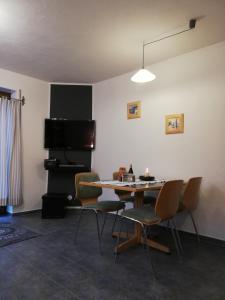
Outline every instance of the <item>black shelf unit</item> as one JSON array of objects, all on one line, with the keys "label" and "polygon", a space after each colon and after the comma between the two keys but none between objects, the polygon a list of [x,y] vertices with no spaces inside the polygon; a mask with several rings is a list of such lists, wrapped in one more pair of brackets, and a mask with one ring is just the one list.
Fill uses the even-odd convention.
[{"label": "black shelf unit", "polygon": [[[92,120],[92,85],[75,85],[51,84],[50,101],[50,113],[49,118],[55,118],[73,120]],[[55,158],[58,160],[55,167],[47,168],[48,172],[48,184],[47,193],[54,194],[62,194],[71,195],[74,199],[75,195],[75,187],[74,176],[78,173],[91,171],[91,151],[77,151],[69,150],[65,155],[64,151],[54,150],[49,150],[49,158]],[[74,164],[70,162],[75,162]]]},{"label": "black shelf unit", "polygon": [[74,164],[60,163],[62,164],[53,165],[47,166],[49,165],[44,164],[44,167],[47,172],[48,170],[48,177],[52,179],[51,180],[48,185],[48,193],[61,193],[69,195],[71,195],[74,199],[75,195],[75,183],[74,179],[76,174],[78,173],[85,172],[90,172],[91,168],[83,164]]},{"label": "black shelf unit", "polygon": [[67,172],[73,172],[74,174],[82,172],[89,172],[90,170],[90,168],[84,165],[80,164],[75,165],[67,164],[60,164],[56,166],[46,167],[45,168],[46,170],[54,172],[58,172],[62,171]]}]

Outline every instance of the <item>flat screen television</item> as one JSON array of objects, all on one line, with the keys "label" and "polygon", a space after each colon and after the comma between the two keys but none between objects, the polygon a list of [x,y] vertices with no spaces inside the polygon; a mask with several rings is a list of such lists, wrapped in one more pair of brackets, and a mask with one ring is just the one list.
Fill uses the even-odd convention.
[{"label": "flat screen television", "polygon": [[95,147],[95,120],[76,120],[54,119],[45,119],[44,145],[45,148],[52,150],[93,150]]}]

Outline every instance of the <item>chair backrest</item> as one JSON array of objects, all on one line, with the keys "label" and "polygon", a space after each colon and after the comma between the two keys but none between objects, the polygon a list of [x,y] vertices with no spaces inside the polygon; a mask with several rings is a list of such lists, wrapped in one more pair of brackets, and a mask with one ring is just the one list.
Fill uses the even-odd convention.
[{"label": "chair backrest", "polygon": [[170,180],[172,181],[167,181],[163,186],[158,195],[155,206],[155,214],[161,218],[161,220],[166,220],[172,218],[176,213],[178,208],[180,196],[182,190],[183,184],[183,180]]},{"label": "chair backrest", "polygon": [[119,172],[117,171],[115,172],[113,172],[113,180],[118,180]]},{"label": "chair backrest", "polygon": [[202,177],[192,177],[194,178],[190,178],[184,190],[183,196],[183,200],[182,201],[185,208],[186,209],[191,211],[192,210],[196,209],[198,203],[199,197],[199,192],[202,179]]},{"label": "chair backrest", "polygon": [[75,176],[75,184],[76,198],[83,204],[96,202],[98,197],[102,194],[102,188],[91,187],[87,186],[83,186],[78,183],[81,181],[85,181],[90,182],[99,181],[100,179],[97,173],[93,172],[84,172],[82,173],[77,173]]},{"label": "chair backrest", "polygon": [[[116,189],[114,190],[115,194],[117,194],[120,199],[121,200],[126,199],[124,198],[129,197],[131,196],[131,192],[127,191],[117,190]],[[119,172],[117,171],[118,172],[114,172],[113,175],[113,180],[118,180]]]}]

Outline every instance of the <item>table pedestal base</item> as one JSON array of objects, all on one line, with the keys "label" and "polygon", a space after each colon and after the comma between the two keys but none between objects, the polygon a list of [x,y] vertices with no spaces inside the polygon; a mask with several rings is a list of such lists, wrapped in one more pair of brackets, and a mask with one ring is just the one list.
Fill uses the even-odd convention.
[{"label": "table pedestal base", "polygon": [[[145,241],[143,237],[139,237],[129,233],[123,232],[120,233],[120,238],[127,238],[127,240],[121,243],[117,246],[115,248],[115,252],[120,253],[125,251],[131,247],[138,245],[142,245],[146,244],[152,248],[168,254],[170,253],[170,251],[169,247],[154,241],[150,239],[147,239],[145,244]],[[114,232],[113,235],[113,237],[117,237],[119,236],[119,232]]]}]

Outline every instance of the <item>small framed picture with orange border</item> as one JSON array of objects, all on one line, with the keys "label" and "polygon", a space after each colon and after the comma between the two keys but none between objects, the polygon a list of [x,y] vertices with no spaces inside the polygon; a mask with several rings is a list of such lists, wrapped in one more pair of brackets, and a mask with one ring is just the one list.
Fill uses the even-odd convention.
[{"label": "small framed picture with orange border", "polygon": [[141,118],[141,101],[134,101],[136,102],[131,102],[127,103],[127,119],[130,119]]},{"label": "small framed picture with orange border", "polygon": [[173,114],[171,115],[166,115],[165,118],[165,133],[168,134],[184,133],[184,114]]}]

